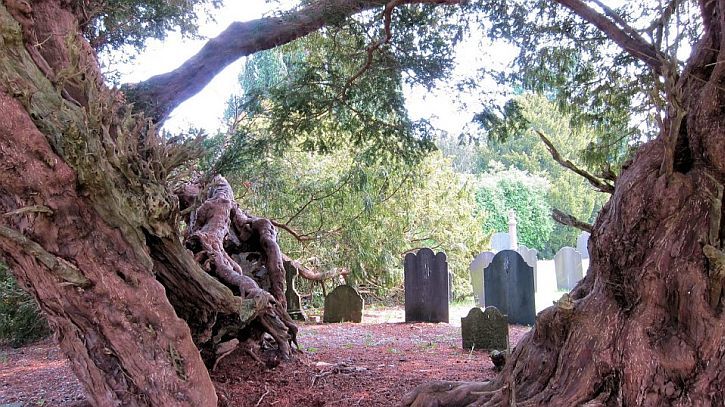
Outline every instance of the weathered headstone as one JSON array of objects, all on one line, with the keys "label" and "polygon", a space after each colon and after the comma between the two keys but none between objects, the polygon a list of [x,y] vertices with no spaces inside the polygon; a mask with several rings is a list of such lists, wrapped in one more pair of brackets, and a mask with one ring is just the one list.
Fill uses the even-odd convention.
[{"label": "weathered headstone", "polygon": [[431,249],[424,248],[419,250],[417,254],[409,253],[405,256],[404,265],[405,311],[405,322],[449,322],[449,280],[448,267],[445,253],[440,252],[435,255]]},{"label": "weathered headstone", "polygon": [[494,306],[508,316],[509,323],[525,325],[533,325],[536,317],[533,268],[526,263],[519,253],[509,250],[505,250],[496,254],[490,265],[484,271],[484,287],[486,306]]},{"label": "weathered headstone", "polygon": [[287,311],[290,317],[294,320],[306,320],[306,316],[302,310],[301,302],[301,298],[296,289],[295,285],[298,274],[298,269],[294,266],[292,262],[288,261],[284,262],[284,266],[286,274],[286,288],[285,293],[287,304]]},{"label": "weathered headstone", "polygon": [[558,251],[554,258],[557,283],[557,288],[560,290],[564,290],[568,291],[574,288],[574,287],[583,277],[582,260],[581,255],[578,251],[571,247],[564,247]]},{"label": "weathered headstone", "polygon": [[510,238],[508,233],[494,233],[491,238],[491,242],[492,252],[497,253],[503,250],[511,250],[511,245]]},{"label": "weathered headstone", "polygon": [[582,259],[589,259],[588,243],[590,236],[590,232],[581,232],[577,238],[577,245],[576,249],[581,255]]},{"label": "weathered headstone", "polygon": [[324,309],[323,322],[328,323],[351,322],[360,323],[362,319],[362,313],[364,306],[364,300],[354,288],[348,285],[341,285],[336,288],[325,298]]},{"label": "weathered headstone", "polygon": [[506,350],[508,347],[508,324],[506,316],[501,313],[496,307],[486,307],[484,311],[480,308],[476,307],[470,310],[467,316],[461,319],[462,344],[464,349],[485,350]]},{"label": "weathered headstone", "polygon": [[483,274],[484,270],[491,262],[495,254],[492,252],[483,252],[474,258],[469,267],[469,268],[473,290],[474,299],[477,305],[481,306],[485,306],[483,283]]},{"label": "weathered headstone", "polygon": [[536,249],[530,249],[524,245],[519,245],[516,250],[522,257],[527,264],[533,268],[534,272],[534,285],[535,291],[538,291],[538,283],[536,278],[537,274],[538,252]]}]

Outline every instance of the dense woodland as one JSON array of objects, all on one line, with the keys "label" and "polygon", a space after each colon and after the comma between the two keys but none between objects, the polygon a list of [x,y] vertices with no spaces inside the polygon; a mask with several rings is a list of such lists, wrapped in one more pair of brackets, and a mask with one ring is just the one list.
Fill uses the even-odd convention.
[{"label": "dense woodland", "polygon": [[[257,20],[234,23],[176,70],[137,83],[111,87],[97,57],[120,55],[174,29],[193,36],[200,17],[218,5],[217,1],[3,1],[0,6],[0,253],[16,281],[36,300],[94,405],[217,405],[217,397],[207,369],[237,348],[276,364],[295,357],[298,328],[285,311],[284,268],[293,263],[310,282],[345,276],[349,281],[385,290],[400,285],[399,258],[423,245],[447,251],[461,282],[470,257],[485,246],[487,234],[501,228],[501,207],[521,207],[521,240],[549,255],[577,232],[548,217],[557,208],[559,221],[592,231],[590,272],[565,299],[538,314],[535,326],[508,356],[505,369],[492,381],[477,383],[434,382],[411,390],[406,405],[722,405],[725,400],[724,300],[725,274],[723,196],[725,169],[723,30],[725,7],[723,0],[620,2],[592,0],[514,0],[306,1]],[[519,54],[505,70],[482,69],[477,77],[463,79],[453,88],[480,95],[480,106],[466,135],[444,135],[428,121],[409,118],[402,89],[406,86],[432,87],[451,78],[455,45],[473,34],[517,47]],[[227,132],[203,138],[191,134],[171,135],[158,131],[174,108],[204,87],[226,65],[244,56],[249,57],[240,78],[244,92],[229,100]],[[483,86],[493,80],[507,100]]]}]

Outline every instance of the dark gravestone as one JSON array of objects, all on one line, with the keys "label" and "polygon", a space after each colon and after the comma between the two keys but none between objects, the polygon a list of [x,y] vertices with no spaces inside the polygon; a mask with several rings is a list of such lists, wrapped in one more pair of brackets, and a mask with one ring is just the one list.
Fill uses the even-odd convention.
[{"label": "dark gravestone", "polygon": [[533,325],[536,317],[535,305],[534,276],[533,268],[526,263],[519,253],[511,250],[503,250],[495,255],[491,263],[484,271],[484,289],[486,306],[494,306],[507,316],[510,324]]},{"label": "dark gravestone", "polygon": [[449,278],[448,267],[445,253],[434,254],[431,249],[426,248],[419,250],[416,254],[410,253],[405,256],[404,265],[405,311],[405,322],[449,322]]},{"label": "dark gravestone", "polygon": [[467,317],[461,318],[462,343],[464,349],[485,350],[507,350],[508,346],[508,324],[506,316],[501,313],[496,307],[486,307],[483,311],[478,306],[470,310]]},{"label": "dark gravestone", "polygon": [[328,323],[351,322],[360,323],[362,319],[362,313],[364,306],[364,300],[355,289],[348,285],[341,285],[336,288],[325,298],[324,309],[323,322]]},{"label": "dark gravestone", "polygon": [[306,320],[306,316],[302,310],[300,294],[296,291],[295,282],[299,272],[292,262],[288,261],[284,262],[284,266],[286,274],[286,289],[285,293],[287,304],[287,311],[290,317],[294,320]]}]

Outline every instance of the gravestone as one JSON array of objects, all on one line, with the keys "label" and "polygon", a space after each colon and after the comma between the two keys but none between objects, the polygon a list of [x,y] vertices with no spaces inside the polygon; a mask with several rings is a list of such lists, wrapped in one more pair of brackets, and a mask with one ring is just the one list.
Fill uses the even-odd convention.
[{"label": "gravestone", "polygon": [[424,248],[419,250],[417,254],[409,253],[405,256],[404,265],[405,311],[405,322],[449,322],[449,279],[448,266],[445,253],[441,252],[434,254],[431,249]]},{"label": "gravestone", "polygon": [[558,251],[554,258],[557,287],[560,290],[564,290],[569,291],[574,288],[577,283],[583,278],[582,259],[581,255],[578,251],[571,247],[564,247]]},{"label": "gravestone", "polygon": [[508,347],[508,324],[506,316],[501,313],[496,307],[486,307],[484,311],[480,308],[476,307],[470,310],[467,316],[461,319],[462,345],[464,349],[471,350],[506,350]]},{"label": "gravestone", "polygon": [[296,289],[295,285],[298,274],[298,271],[291,261],[286,261],[284,264],[286,275],[286,288],[285,293],[287,304],[287,311],[290,317],[294,320],[299,320],[306,321],[306,316],[302,310],[301,302],[301,298]]},{"label": "gravestone", "polygon": [[491,238],[491,242],[492,252],[497,253],[503,250],[511,250],[511,245],[510,238],[508,233],[494,233]]},{"label": "gravestone", "polygon": [[469,268],[473,290],[474,299],[477,305],[481,306],[485,306],[483,286],[483,274],[484,270],[491,262],[495,254],[492,252],[483,252],[474,258],[469,267]]},{"label": "gravestone", "polygon": [[590,236],[590,232],[581,232],[577,239],[577,245],[576,249],[581,255],[582,259],[589,259],[588,243]]},{"label": "gravestone", "polygon": [[534,272],[534,287],[535,291],[538,291],[538,284],[536,276],[537,276],[538,251],[535,249],[530,249],[524,245],[519,245],[516,251],[520,254],[526,263],[533,268]]},{"label": "gravestone", "polygon": [[518,252],[505,250],[496,254],[491,263],[484,271],[484,289],[486,306],[494,306],[508,316],[509,323],[525,325],[533,325],[536,317],[533,268],[527,264]]},{"label": "gravestone", "polygon": [[337,287],[325,298],[324,309],[323,322],[328,323],[351,322],[360,323],[362,319],[362,313],[364,306],[364,300],[354,288],[348,285],[342,285]]}]

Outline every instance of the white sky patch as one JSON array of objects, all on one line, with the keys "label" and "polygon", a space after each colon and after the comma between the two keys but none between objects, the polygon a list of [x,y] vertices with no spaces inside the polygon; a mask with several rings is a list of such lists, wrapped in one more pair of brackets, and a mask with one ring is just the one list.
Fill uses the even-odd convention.
[{"label": "white sky patch", "polygon": [[[179,33],[170,33],[164,41],[152,40],[148,42],[142,53],[137,56],[132,64],[117,67],[123,83],[132,83],[142,81],[152,76],[173,70],[199,51],[209,38],[215,38],[234,21],[247,21],[260,18],[270,9],[264,0],[246,0],[244,1],[229,1],[221,8],[213,11],[215,21],[206,23],[201,15],[199,33],[204,39],[195,40],[182,38]],[[244,59],[242,58],[230,65],[219,74],[198,94],[187,100],[174,110],[163,128],[175,133],[184,131],[191,127],[206,129],[208,133],[212,134],[222,127],[222,119],[226,102],[230,96],[241,92],[238,78]]]}]

